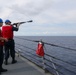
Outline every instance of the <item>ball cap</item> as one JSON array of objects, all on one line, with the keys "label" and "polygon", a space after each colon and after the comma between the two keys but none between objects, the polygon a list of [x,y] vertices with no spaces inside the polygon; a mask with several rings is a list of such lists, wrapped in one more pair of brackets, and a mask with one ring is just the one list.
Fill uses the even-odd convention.
[{"label": "ball cap", "polygon": [[6,21],[5,19],[5,23],[6,23],[10,22],[11,24],[11,21],[7,19]]},{"label": "ball cap", "polygon": [[3,21],[0,17],[0,23],[3,23]]}]

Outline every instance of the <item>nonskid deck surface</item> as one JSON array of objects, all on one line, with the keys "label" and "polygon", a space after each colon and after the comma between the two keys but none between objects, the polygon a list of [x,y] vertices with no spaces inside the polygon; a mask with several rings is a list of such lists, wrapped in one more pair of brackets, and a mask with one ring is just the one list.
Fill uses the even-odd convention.
[{"label": "nonskid deck surface", "polygon": [[4,72],[0,75],[52,75],[49,73],[45,73],[44,70],[43,70],[37,66],[26,59],[20,56],[21,57],[17,57],[17,56],[16,54],[17,63],[13,64],[11,64],[11,56],[8,61],[8,65],[4,65],[3,63],[3,68],[5,68],[9,70],[6,72]]}]

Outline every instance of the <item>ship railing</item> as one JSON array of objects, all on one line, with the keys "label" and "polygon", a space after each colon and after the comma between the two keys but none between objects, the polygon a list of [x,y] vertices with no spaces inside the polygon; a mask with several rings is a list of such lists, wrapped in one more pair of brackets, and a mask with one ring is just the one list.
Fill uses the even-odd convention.
[{"label": "ship railing", "polygon": [[[34,63],[40,67],[44,69],[45,73],[49,72],[53,74],[54,75],[70,75],[68,74],[72,75],[76,75],[76,61],[75,64],[72,63],[66,60],[64,60],[55,56],[50,54],[47,52],[47,48],[46,45],[52,47],[52,46],[58,48],[56,47],[63,48],[65,50],[70,51],[76,53],[76,49],[72,49],[72,48],[65,47],[58,45],[53,44],[45,42],[42,41],[43,40],[32,40],[19,37],[15,37],[16,46],[16,50],[18,53],[18,57],[20,55],[24,57],[25,58],[26,58],[30,61]],[[36,48],[39,41],[40,43],[40,41],[43,43],[44,43],[45,54],[44,57],[40,57],[37,55],[36,54]],[[26,44],[22,44],[20,40],[22,40],[22,42],[26,42],[27,42],[27,41],[32,43],[29,45],[28,43]],[[29,46],[34,44],[34,46],[32,49],[31,46]],[[70,67],[72,69],[69,69],[69,65]],[[61,63],[63,64],[60,64]],[[64,66],[65,65],[67,66]]]}]

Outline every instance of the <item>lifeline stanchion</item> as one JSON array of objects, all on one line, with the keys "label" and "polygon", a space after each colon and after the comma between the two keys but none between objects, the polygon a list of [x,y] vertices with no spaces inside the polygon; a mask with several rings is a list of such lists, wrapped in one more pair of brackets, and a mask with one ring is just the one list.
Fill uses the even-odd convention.
[{"label": "lifeline stanchion", "polygon": [[[52,62],[53,68],[55,69],[56,73],[56,75],[60,75],[59,74],[54,63]],[[53,61],[51,57],[50,56],[50,61],[52,61]],[[45,44],[44,46],[45,50],[46,50]]]},{"label": "lifeline stanchion", "polygon": [[48,71],[46,68],[45,62],[45,58],[44,55],[45,57],[44,48],[44,43],[41,39],[40,43],[41,43],[43,47],[43,51],[42,55],[43,53],[42,60],[43,68],[46,74]]},{"label": "lifeline stanchion", "polygon": [[44,57],[42,57],[42,60],[43,68],[45,71],[45,64]]},{"label": "lifeline stanchion", "polygon": [[[46,72],[44,73],[48,72],[46,70],[45,63],[44,52],[43,54],[42,58],[42,62],[43,70]],[[42,44],[43,50],[44,51],[44,44],[42,40],[42,38],[40,42]]]},{"label": "lifeline stanchion", "polygon": [[42,40],[38,42],[38,46],[36,52],[36,54],[42,58],[42,67],[45,71],[45,67],[44,54],[44,42],[43,44]]},{"label": "lifeline stanchion", "polygon": [[43,65],[43,69],[45,73],[46,73],[50,72],[46,69],[45,59],[46,58],[42,57]]}]

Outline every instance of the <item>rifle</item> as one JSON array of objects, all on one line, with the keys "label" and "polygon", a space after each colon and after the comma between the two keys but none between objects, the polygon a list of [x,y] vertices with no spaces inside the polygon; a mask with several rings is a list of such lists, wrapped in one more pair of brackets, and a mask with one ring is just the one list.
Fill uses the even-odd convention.
[{"label": "rifle", "polygon": [[21,22],[13,23],[12,25],[22,24],[27,23],[33,22],[33,20],[28,20],[30,21]]}]

